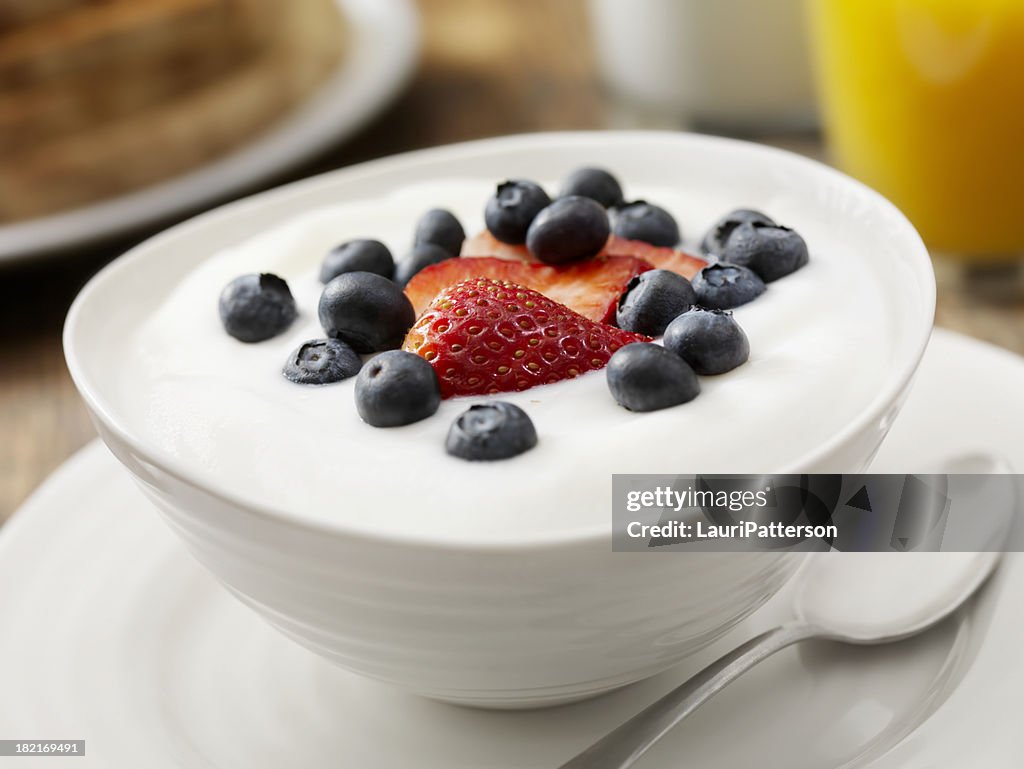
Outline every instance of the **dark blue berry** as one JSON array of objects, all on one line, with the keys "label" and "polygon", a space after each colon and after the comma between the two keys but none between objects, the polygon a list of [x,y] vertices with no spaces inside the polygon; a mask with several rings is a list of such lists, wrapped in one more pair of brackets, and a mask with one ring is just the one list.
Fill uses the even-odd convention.
[{"label": "dark blue berry", "polygon": [[653,337],[662,335],[670,321],[691,307],[696,301],[695,293],[687,278],[670,271],[657,269],[645,272],[631,279],[617,306],[616,321],[620,328]]},{"label": "dark blue berry", "polygon": [[487,461],[511,458],[532,449],[538,442],[536,430],[528,415],[518,406],[505,402],[495,402],[471,406],[454,421],[447,436],[446,449],[450,455],[472,461]]},{"label": "dark blue berry", "polygon": [[700,308],[694,308],[677,317],[667,328],[663,340],[665,348],[687,362],[700,375],[717,375],[731,370],[746,362],[749,356],[749,343],[745,334],[730,312]]},{"label": "dark blue berry", "polygon": [[280,334],[290,326],[298,314],[295,301],[286,282],[276,275],[265,273],[243,275],[228,283],[219,296],[219,312],[222,323],[228,334],[243,342],[252,343],[264,341]]},{"label": "dark blue berry", "polygon": [[320,282],[326,283],[341,274],[360,271],[374,273],[390,279],[394,270],[394,261],[390,250],[380,241],[369,239],[357,239],[344,242],[331,250],[322,263],[320,274]]},{"label": "dark blue berry", "polygon": [[544,209],[535,217],[528,230],[526,244],[531,253],[544,263],[558,265],[595,256],[606,244],[610,230],[607,213],[602,206],[589,198],[571,196],[558,199]]},{"label": "dark blue berry", "polygon": [[616,178],[606,170],[598,168],[582,168],[573,172],[565,181],[559,193],[559,197],[580,196],[594,200],[606,208],[617,206],[623,202],[623,192],[621,186]]},{"label": "dark blue berry", "polygon": [[365,272],[353,272],[337,276],[326,285],[319,301],[319,319],[326,335],[344,341],[360,354],[399,348],[407,331],[415,321],[415,313],[411,303],[400,287],[391,281],[376,274]]},{"label": "dark blue berry", "polygon": [[538,184],[527,180],[509,180],[498,185],[495,194],[486,203],[484,216],[487,229],[499,241],[510,244],[521,244],[525,242],[529,226],[540,211],[551,203],[549,196]]},{"label": "dark blue berry", "polygon": [[638,200],[612,209],[611,214],[612,231],[619,237],[648,243],[656,246],[675,247],[681,239],[680,231],[674,217],[662,208],[642,200]]},{"label": "dark blue berry", "polygon": [[297,384],[320,385],[333,383],[355,376],[363,365],[360,356],[345,343],[336,339],[310,340],[304,343],[290,355],[283,369],[284,377]]},{"label": "dark blue berry", "polygon": [[700,385],[696,374],[683,359],[660,346],[649,343],[632,343],[621,348],[612,355],[606,367],[607,384],[615,400],[626,409],[637,412],[647,412],[667,408],[693,400],[700,393]]},{"label": "dark blue berry", "polygon": [[452,258],[452,254],[439,246],[429,243],[421,243],[414,246],[408,255],[396,264],[393,278],[394,282],[400,286],[405,286],[420,271],[430,265]]},{"label": "dark blue berry", "polygon": [[762,294],[766,289],[765,284],[757,274],[742,266],[723,263],[712,263],[701,270],[693,277],[692,284],[699,305],[712,309],[730,309],[748,303]]},{"label": "dark blue berry", "polygon": [[779,226],[754,222],[743,224],[735,229],[720,254],[722,261],[746,267],[758,274],[764,282],[771,282],[787,275],[806,265],[809,259],[808,248],[803,238],[794,230]]},{"label": "dark blue berry", "polygon": [[416,245],[427,243],[438,246],[446,251],[451,256],[459,256],[465,237],[465,232],[460,222],[451,212],[443,209],[430,209],[419,220],[416,227],[414,241]]},{"label": "dark blue berry", "polygon": [[414,353],[398,350],[392,350],[376,356],[367,362],[357,376],[355,384],[355,400],[357,411],[364,421],[376,427],[391,427],[411,424],[433,415],[439,407],[441,400],[440,384],[432,366],[424,359]]},{"label": "dark blue berry", "polygon": [[758,211],[750,209],[737,209],[720,218],[707,232],[702,241],[701,247],[704,253],[720,255],[732,233],[742,224],[755,222],[772,225],[774,221],[766,215]]}]

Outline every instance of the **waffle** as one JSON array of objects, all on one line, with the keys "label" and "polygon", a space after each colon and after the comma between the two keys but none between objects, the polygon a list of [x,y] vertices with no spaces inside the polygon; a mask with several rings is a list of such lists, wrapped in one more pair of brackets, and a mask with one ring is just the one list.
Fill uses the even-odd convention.
[{"label": "waffle", "polygon": [[115,196],[164,180],[217,158],[261,134],[307,98],[335,68],[344,48],[344,22],[333,0],[77,0],[0,0],[0,222],[31,218]]}]

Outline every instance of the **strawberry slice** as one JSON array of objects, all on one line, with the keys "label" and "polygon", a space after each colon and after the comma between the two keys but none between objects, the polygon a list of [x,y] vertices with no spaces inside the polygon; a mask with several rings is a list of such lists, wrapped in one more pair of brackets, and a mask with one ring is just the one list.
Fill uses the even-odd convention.
[{"label": "strawberry slice", "polygon": [[483,278],[471,278],[447,287],[435,298],[406,336],[402,349],[419,354],[433,366],[440,380],[442,396],[479,395],[522,390],[575,377],[604,367],[617,349],[632,342],[649,340],[644,336],[592,321],[536,291],[510,282]]},{"label": "strawberry slice", "polygon": [[640,241],[625,239],[612,234],[602,253],[615,256],[630,256],[644,260],[657,269],[669,270],[690,279],[701,269],[709,263],[700,257],[681,250],[665,247],[659,247]]},{"label": "strawberry slice", "polygon": [[[690,279],[708,263],[705,259],[687,252],[667,247],[659,247],[640,241],[627,239],[612,235],[599,256],[629,256],[642,259],[656,268],[669,270]],[[512,261],[535,263],[539,262],[524,245],[511,245],[502,243],[493,237],[488,231],[484,231],[465,241],[462,251],[462,256],[480,257],[489,256]]]},{"label": "strawberry slice", "polygon": [[540,263],[527,248],[525,244],[517,245],[506,244],[496,239],[487,229],[464,241],[461,251],[461,257],[491,257],[513,261],[536,263]]},{"label": "strawberry slice", "polygon": [[608,322],[614,318],[617,303],[632,278],[652,268],[647,262],[628,256],[599,257],[560,267],[514,262],[492,257],[450,259],[427,267],[421,271],[410,281],[405,290],[418,316],[436,295],[445,288],[467,278],[482,277],[514,283],[537,291],[593,321]]}]

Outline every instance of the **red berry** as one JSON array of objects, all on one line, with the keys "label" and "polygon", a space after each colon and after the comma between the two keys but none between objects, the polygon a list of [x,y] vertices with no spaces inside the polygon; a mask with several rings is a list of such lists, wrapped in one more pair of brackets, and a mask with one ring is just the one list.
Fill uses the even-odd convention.
[{"label": "red berry", "polygon": [[[641,241],[625,239],[612,234],[599,256],[628,256],[644,260],[655,268],[669,270],[690,279],[701,269],[709,264],[706,259],[681,250],[668,247],[659,247]],[[462,251],[463,256],[474,257],[491,256],[512,261],[534,263],[539,262],[525,246],[515,246],[500,243],[486,230],[465,241]]]},{"label": "red berry", "polygon": [[436,297],[406,336],[403,349],[419,354],[433,366],[439,377],[443,397],[478,395],[524,390],[534,386],[573,378],[587,372],[602,369],[616,350],[627,344],[648,339],[644,336],[592,321],[535,291],[513,283],[485,278],[472,278],[449,286]]},{"label": "red berry", "polygon": [[511,261],[492,257],[452,259],[426,267],[411,280],[404,290],[418,316],[442,290],[462,280],[477,277],[483,277],[514,283],[537,291],[594,321],[608,322],[614,319],[617,303],[633,277],[652,268],[647,262],[628,256],[591,258],[568,266],[552,266]]},{"label": "red berry", "polygon": [[512,245],[501,242],[485,229],[474,236],[464,241],[461,251],[461,257],[493,257],[513,261],[540,263],[529,251],[525,244],[517,245]]},{"label": "red berry", "polygon": [[703,268],[708,264],[707,260],[681,250],[668,247],[659,247],[641,241],[624,239],[613,234],[606,245],[603,253],[616,256],[630,256],[644,260],[656,268],[670,271],[691,279]]}]

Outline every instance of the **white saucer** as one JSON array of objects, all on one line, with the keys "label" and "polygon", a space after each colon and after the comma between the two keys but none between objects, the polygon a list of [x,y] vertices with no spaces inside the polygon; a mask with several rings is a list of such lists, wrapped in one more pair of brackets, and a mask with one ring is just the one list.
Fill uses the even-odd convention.
[{"label": "white saucer", "polygon": [[419,50],[419,21],[413,0],[336,0],[347,21],[351,43],[334,75],[305,103],[265,135],[204,166],[174,178],[119,197],[43,217],[0,226],[0,264],[44,257],[66,248],[105,238],[190,211],[246,190],[354,134],[393,99],[413,74]]},{"label": "white saucer", "polygon": [[[35,493],[0,536],[0,739],[87,740],[84,765],[118,769],[341,766],[368,769],[498,769],[553,767],[725,650],[786,615],[785,594],[776,599],[720,642],[672,672],[597,700],[542,712],[481,712],[430,702],[335,669],[274,631],[224,591],[185,552],[103,447],[95,443],[74,457]],[[642,765],[647,768],[756,766],[760,769],[864,766],[909,769],[1021,767],[1024,746],[1018,715],[1024,710],[1024,669],[1019,652],[1023,629],[1024,556],[1012,555],[971,612],[919,639],[878,649],[811,644],[780,654],[735,684],[655,748]],[[1003,452],[1017,468],[1024,468],[1019,426],[1024,424],[1024,359],[946,332],[936,332],[909,401],[876,463],[875,470],[916,471],[949,454],[979,448]],[[31,766],[69,766],[43,757]]]}]

